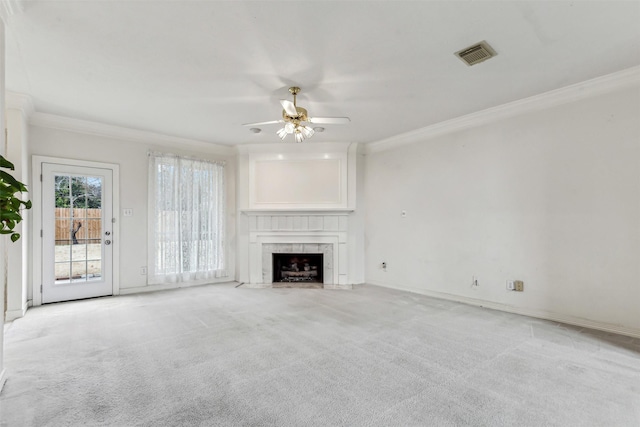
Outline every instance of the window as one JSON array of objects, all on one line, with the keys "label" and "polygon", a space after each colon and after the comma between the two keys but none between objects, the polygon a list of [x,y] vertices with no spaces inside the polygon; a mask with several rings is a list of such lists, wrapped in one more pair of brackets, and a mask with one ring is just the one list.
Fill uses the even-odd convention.
[{"label": "window", "polygon": [[149,170],[149,284],[156,284],[178,282],[205,282],[211,279],[226,276],[224,239],[225,223],[225,201],[224,162],[216,162],[184,157],[163,153],[149,153]]}]

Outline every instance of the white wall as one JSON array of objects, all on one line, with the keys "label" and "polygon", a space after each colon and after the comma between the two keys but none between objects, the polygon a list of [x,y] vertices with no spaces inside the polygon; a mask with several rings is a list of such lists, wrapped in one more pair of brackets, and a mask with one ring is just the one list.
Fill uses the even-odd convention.
[{"label": "white wall", "polygon": [[131,208],[134,213],[132,217],[124,217],[120,214],[119,222],[120,248],[120,293],[160,288],[146,285],[146,276],[140,275],[140,267],[147,265],[147,224],[148,150],[158,150],[216,160],[226,160],[227,198],[227,211],[228,217],[227,232],[229,277],[219,281],[235,281],[235,220],[236,216],[235,201],[235,156],[229,154],[229,149],[221,150],[215,145],[200,144],[198,147],[154,141],[151,136],[148,143],[54,129],[31,125],[29,132],[31,155],[38,155],[118,164],[120,171],[120,209]]},{"label": "white wall", "polygon": [[[441,296],[503,309],[636,335],[640,335],[640,157],[640,86],[636,85],[536,112],[532,112],[414,144],[367,155],[365,177],[367,211],[365,224],[366,282]],[[525,292],[510,292],[505,289],[507,279],[524,280]],[[472,276],[477,276],[480,287],[471,288]],[[381,267],[383,260],[389,266],[385,272]]]}]

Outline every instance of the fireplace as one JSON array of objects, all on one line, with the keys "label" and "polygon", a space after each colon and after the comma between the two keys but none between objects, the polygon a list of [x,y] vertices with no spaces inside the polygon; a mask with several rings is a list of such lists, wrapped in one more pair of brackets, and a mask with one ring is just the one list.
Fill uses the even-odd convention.
[{"label": "fireplace", "polygon": [[323,283],[323,270],[324,262],[322,253],[272,253],[272,259],[273,283],[284,282],[313,283]]},{"label": "fireplace", "polygon": [[[346,215],[313,215],[307,214],[294,216],[272,215],[248,215],[251,220],[249,240],[249,276],[245,286],[258,288],[271,287],[290,287],[321,288],[326,290],[351,289],[348,279],[349,266],[348,261],[347,226]],[[322,275],[318,282],[288,282],[274,281],[274,254],[300,255],[304,256],[322,254],[322,260],[318,259],[318,275],[322,266]],[[297,270],[304,270],[304,264]],[[282,274],[276,280],[282,280]],[[275,268],[277,273],[281,268]]]}]

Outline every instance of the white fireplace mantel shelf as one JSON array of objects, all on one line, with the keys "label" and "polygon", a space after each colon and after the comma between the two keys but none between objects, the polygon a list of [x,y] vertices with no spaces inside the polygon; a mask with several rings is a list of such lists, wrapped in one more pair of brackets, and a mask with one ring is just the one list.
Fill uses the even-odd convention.
[{"label": "white fireplace mantel shelf", "polygon": [[288,208],[286,209],[246,209],[239,211],[248,216],[256,216],[265,215],[276,216],[281,215],[285,216],[298,215],[347,215],[355,211],[351,208],[329,208],[331,209],[319,208],[295,209]]}]

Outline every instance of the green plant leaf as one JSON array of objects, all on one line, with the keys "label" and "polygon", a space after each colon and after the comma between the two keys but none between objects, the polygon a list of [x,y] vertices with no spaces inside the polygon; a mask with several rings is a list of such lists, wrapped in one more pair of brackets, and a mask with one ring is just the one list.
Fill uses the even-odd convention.
[{"label": "green plant leaf", "polygon": [[9,189],[14,189],[15,187],[15,192],[19,192],[26,191],[26,189],[25,185],[20,182],[13,177],[13,176],[8,173],[4,171],[0,171],[0,182],[4,181],[5,183],[9,185]]},{"label": "green plant leaf", "polygon": [[6,211],[8,212],[3,212],[0,216],[3,220],[10,220],[19,221],[22,219],[20,215],[20,214],[15,211]]},{"label": "green plant leaf", "polygon": [[[17,193],[27,192],[27,188],[24,184],[5,171],[0,170],[0,234],[10,234],[12,242],[16,242],[20,238],[20,234],[13,231],[16,225],[22,221],[21,208],[23,205],[27,210],[33,206],[30,200],[24,201],[14,195]],[[5,158],[0,155],[0,168],[14,170],[14,165]]]},{"label": "green plant leaf", "polygon": [[0,156],[0,167],[5,168],[12,170],[14,170],[14,165],[4,157],[1,154]]}]

